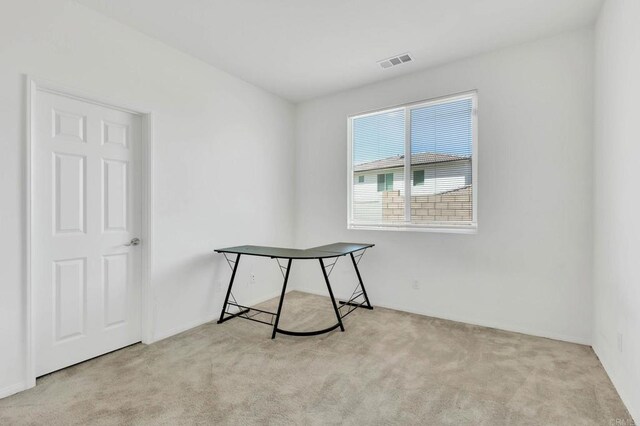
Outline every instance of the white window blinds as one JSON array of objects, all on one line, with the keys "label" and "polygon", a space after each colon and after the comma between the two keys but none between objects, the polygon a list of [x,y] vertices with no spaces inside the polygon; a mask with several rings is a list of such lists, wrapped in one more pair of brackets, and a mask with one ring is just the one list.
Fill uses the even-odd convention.
[{"label": "white window blinds", "polygon": [[475,92],[436,100],[417,103],[371,113],[350,117],[349,208],[349,226],[404,228],[471,228],[476,226],[476,156],[477,148],[476,109],[477,100]]}]

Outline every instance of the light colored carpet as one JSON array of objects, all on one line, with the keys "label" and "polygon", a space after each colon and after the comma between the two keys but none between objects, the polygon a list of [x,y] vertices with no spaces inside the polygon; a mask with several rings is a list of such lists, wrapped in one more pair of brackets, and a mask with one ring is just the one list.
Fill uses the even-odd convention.
[{"label": "light colored carpet", "polygon": [[[345,319],[346,330],[313,337],[292,337],[281,335],[271,341],[270,327],[237,318],[220,325],[209,323],[152,345],[135,345],[41,378],[34,389],[0,400],[0,425],[40,424],[55,425],[84,424],[111,424],[320,425],[343,424],[376,425],[478,425],[609,425],[630,417],[593,351],[589,347],[378,308],[371,311],[359,309]],[[329,299],[297,292],[287,294],[281,327],[301,330],[325,327],[334,322]],[[263,304],[273,309],[275,300]]]}]

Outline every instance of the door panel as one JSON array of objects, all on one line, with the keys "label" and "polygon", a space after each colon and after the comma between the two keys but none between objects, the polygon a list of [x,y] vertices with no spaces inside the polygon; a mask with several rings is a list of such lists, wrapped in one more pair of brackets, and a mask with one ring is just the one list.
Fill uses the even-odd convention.
[{"label": "door panel", "polygon": [[86,258],[79,259],[63,260],[54,262],[54,273],[55,299],[54,303],[55,307],[55,343],[59,343],[68,339],[83,336],[85,331],[86,299]]},{"label": "door panel", "polygon": [[125,323],[127,318],[127,294],[129,277],[128,270],[128,253],[121,253],[103,256],[103,272],[104,294],[105,318],[105,326],[110,327]]},{"label": "door panel", "polygon": [[132,238],[140,237],[141,223],[140,141],[141,119],[138,115],[38,90],[34,122],[32,209],[33,213],[32,276],[34,292],[35,365],[38,376],[140,341],[141,246],[125,246]]},{"label": "door panel", "polygon": [[86,179],[85,172],[85,166],[86,158],[83,156],[54,153],[54,189],[54,210],[55,234],[66,233],[85,233],[84,219],[86,210],[85,183]]},{"label": "door panel", "polygon": [[52,109],[53,117],[53,124],[52,122],[53,133],[52,137],[57,140],[61,139],[79,142],[85,142],[86,126],[86,116],[83,115],[60,111],[61,110]]},{"label": "door panel", "polygon": [[114,144],[126,148],[128,147],[129,126],[125,124],[119,123],[114,123],[106,121],[102,121],[102,144]]},{"label": "door panel", "polygon": [[103,201],[104,211],[103,216],[104,232],[117,231],[127,231],[127,199],[128,177],[127,169],[128,163],[117,160],[103,159]]}]

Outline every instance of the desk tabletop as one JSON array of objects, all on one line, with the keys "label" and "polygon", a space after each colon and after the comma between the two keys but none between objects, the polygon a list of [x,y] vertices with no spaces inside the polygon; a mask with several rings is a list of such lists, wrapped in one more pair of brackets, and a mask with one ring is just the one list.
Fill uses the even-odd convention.
[{"label": "desk tabletop", "polygon": [[374,246],[374,244],[364,243],[349,243],[341,242],[305,249],[287,248],[247,245],[216,249],[215,252],[222,253],[230,253],[246,255],[288,259],[315,259],[330,258],[342,256]]}]

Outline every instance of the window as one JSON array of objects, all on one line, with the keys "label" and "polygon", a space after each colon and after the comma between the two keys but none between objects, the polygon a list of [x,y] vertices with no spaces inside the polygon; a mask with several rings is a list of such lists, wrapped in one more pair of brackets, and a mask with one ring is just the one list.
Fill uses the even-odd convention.
[{"label": "window", "polygon": [[413,173],[413,186],[417,186],[425,184],[424,183],[424,170],[414,170]]},{"label": "window", "polygon": [[394,177],[393,173],[389,173],[387,174],[378,174],[377,177],[377,184],[378,182],[377,190],[378,192],[387,191],[392,191],[393,189],[393,177]]},{"label": "window", "polygon": [[[458,231],[473,230],[477,227],[477,113],[477,96],[475,92],[425,101],[349,117],[349,216],[348,220],[349,228],[412,229],[432,229]],[[359,186],[355,187],[353,177],[357,174]]]}]

